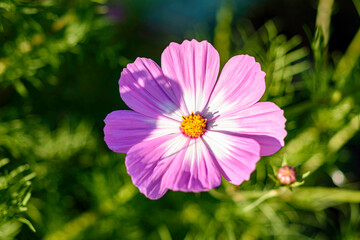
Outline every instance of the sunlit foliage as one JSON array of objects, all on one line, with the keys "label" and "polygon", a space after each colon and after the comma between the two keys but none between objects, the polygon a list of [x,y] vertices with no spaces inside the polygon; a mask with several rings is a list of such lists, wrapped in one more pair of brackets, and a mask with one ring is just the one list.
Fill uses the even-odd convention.
[{"label": "sunlit foliage", "polygon": [[[0,4],[0,160],[0,239],[246,239],[360,239],[360,185],[358,156],[360,112],[360,31],[355,34],[343,52],[330,50],[331,36],[331,9],[337,8],[336,1],[319,1],[315,26],[305,26],[308,37],[285,35],[276,20],[268,19],[259,27],[254,27],[250,20],[236,18],[230,1],[223,1],[217,12],[213,35],[208,41],[213,42],[225,63],[232,55],[247,54],[254,56],[266,73],[267,88],[262,101],[271,100],[283,108],[287,119],[286,128],[288,132],[285,147],[275,155],[262,158],[249,181],[237,187],[225,182],[220,187],[207,193],[190,193],[170,192],[158,201],[149,201],[134,187],[124,165],[125,155],[112,153],[103,142],[103,120],[108,112],[127,107],[119,100],[117,81],[122,68],[137,56],[127,51],[137,33],[133,32],[135,21],[129,11],[141,11],[141,8],[121,9],[127,5],[116,5],[115,1],[97,0],[62,1],[44,0],[3,0]],[[276,178],[277,171],[283,164],[297,168],[298,180],[290,186],[282,186]],[[159,43],[138,41],[136,47],[147,53],[153,51],[142,46],[157,46],[152,54],[157,57],[168,41],[157,51]],[[354,0],[354,8],[360,9],[359,1]],[[111,16],[110,10],[121,12]],[[123,1],[132,6],[130,1]]]}]

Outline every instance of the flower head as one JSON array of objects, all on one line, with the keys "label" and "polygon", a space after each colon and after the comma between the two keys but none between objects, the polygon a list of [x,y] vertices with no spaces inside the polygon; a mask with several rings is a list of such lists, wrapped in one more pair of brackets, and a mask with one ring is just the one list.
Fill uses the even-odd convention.
[{"label": "flower head", "polygon": [[246,55],[235,56],[226,63],[219,77],[219,55],[212,45],[205,41],[200,42],[186,40],[182,44],[172,43],[163,51],[161,58],[161,69],[152,59],[138,58],[122,71],[119,84],[121,98],[133,111],[126,110],[114,111],[106,117],[104,130],[106,143],[111,150],[127,154],[125,161],[128,173],[139,190],[149,198],[156,199],[161,197],[169,190],[191,192],[205,191],[221,185],[221,176],[232,183],[238,185],[249,178],[261,156],[271,155],[278,151],[284,144],[286,120],[281,109],[272,102],[258,102],[265,91],[265,74],[253,57]]},{"label": "flower head", "polygon": [[279,168],[278,172],[277,177],[281,184],[289,185],[290,184],[296,181],[296,172],[294,168],[289,166],[284,166],[280,168]]}]

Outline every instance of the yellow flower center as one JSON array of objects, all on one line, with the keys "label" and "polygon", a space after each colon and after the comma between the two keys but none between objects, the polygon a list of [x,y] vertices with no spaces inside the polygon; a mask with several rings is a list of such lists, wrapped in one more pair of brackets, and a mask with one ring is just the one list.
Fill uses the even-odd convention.
[{"label": "yellow flower center", "polygon": [[208,119],[204,118],[198,114],[191,113],[191,114],[187,116],[182,116],[183,120],[181,124],[181,129],[183,133],[189,137],[193,137],[195,138],[200,136],[203,135],[206,129],[206,124],[207,120]]}]

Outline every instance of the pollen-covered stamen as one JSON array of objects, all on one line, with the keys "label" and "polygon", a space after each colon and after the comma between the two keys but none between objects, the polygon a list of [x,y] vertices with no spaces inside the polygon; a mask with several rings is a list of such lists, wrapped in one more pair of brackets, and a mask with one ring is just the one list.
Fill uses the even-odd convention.
[{"label": "pollen-covered stamen", "polygon": [[191,114],[187,116],[182,116],[183,120],[181,124],[181,129],[183,133],[189,137],[193,137],[195,138],[200,136],[203,135],[206,129],[206,124],[207,120],[208,119],[204,118],[198,114],[191,113]]}]

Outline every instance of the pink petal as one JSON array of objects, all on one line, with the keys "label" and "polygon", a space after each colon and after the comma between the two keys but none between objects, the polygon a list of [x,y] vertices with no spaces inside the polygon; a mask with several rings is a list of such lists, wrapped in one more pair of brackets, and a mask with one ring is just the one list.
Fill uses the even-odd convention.
[{"label": "pink petal", "polygon": [[200,138],[190,140],[185,153],[175,158],[165,174],[163,179],[166,184],[167,188],[175,191],[192,192],[198,192],[205,191],[217,187],[221,184],[221,176],[213,158],[207,147]]},{"label": "pink petal", "polygon": [[151,117],[163,115],[173,119],[180,119],[185,114],[180,109],[179,88],[176,83],[171,82],[164,77],[161,69],[155,62],[150,59],[142,58],[137,58],[134,63],[130,64],[122,71],[119,83],[119,88],[121,97],[126,104],[132,109],[138,112]]},{"label": "pink petal", "polygon": [[216,163],[223,177],[231,183],[237,185],[241,184],[245,180],[249,180],[251,174],[255,169],[257,161],[260,159],[260,147],[258,143],[253,139],[230,135],[217,132],[209,131],[202,137],[211,152],[214,159],[216,159]]},{"label": "pink petal", "polygon": [[228,115],[223,118],[214,119],[207,125],[212,126],[210,130],[225,132],[230,134],[237,135],[254,139],[259,143],[261,148],[260,155],[263,156],[271,155],[277,152],[284,144],[284,139],[287,134],[285,127],[286,120],[282,110],[275,104],[271,102],[258,102],[252,106],[235,113],[232,116]]},{"label": "pink petal", "polygon": [[[208,101],[216,81],[219,71],[219,55],[212,45],[206,41],[198,42],[195,40],[189,41],[185,40],[182,44],[172,43],[163,51],[161,58],[161,65],[165,76],[170,80],[177,82],[180,87],[188,112],[188,113],[195,112],[202,112]],[[181,96],[177,96],[179,99]]]},{"label": "pink petal", "polygon": [[179,127],[180,123],[176,121],[160,116],[156,118],[151,118],[133,111],[125,110],[115,111],[108,114],[104,121],[105,123],[104,132],[105,136],[104,139],[107,144],[109,148],[115,152],[125,153],[134,145],[142,141],[169,134],[176,132],[179,132]]},{"label": "pink petal", "polygon": [[206,110],[203,114],[206,116],[210,117],[214,115],[219,115],[222,117],[226,114],[230,114],[234,111],[238,111],[252,105],[260,100],[265,90],[265,73],[261,69],[259,63],[256,62],[254,58],[247,55],[239,55],[233,57],[227,62],[222,71],[212,94]]},{"label": "pink petal", "polygon": [[174,161],[174,158],[180,158],[184,155],[189,139],[180,134],[176,134],[172,135],[167,135],[148,141],[144,141],[136,145],[130,149],[126,157],[125,162],[128,173],[131,177],[134,185],[138,187],[141,193],[145,194],[149,199],[157,199],[163,196],[167,192],[166,182],[163,181],[163,176],[171,163]]},{"label": "pink petal", "polygon": [[141,142],[129,150],[126,159],[126,164],[128,171],[134,183],[142,193],[151,199],[157,199],[163,196],[168,189],[176,191],[195,192],[205,191],[218,186],[221,184],[221,176],[209,151],[200,138],[194,139],[190,139],[180,134],[175,135],[169,135],[148,141]]}]

